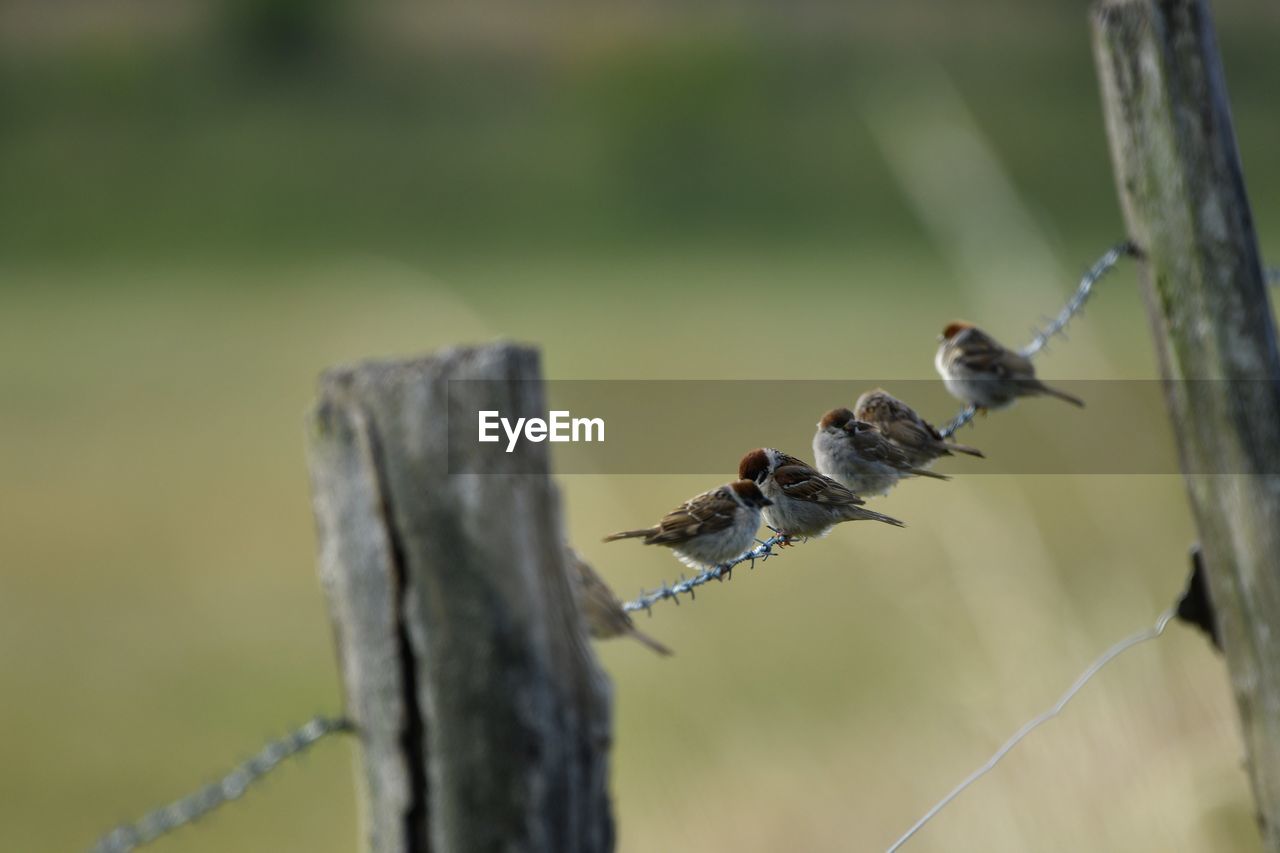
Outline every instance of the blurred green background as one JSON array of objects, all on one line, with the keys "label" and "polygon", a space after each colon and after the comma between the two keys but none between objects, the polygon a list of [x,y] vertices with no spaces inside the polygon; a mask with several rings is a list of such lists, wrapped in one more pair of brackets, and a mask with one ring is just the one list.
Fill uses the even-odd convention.
[{"label": "blurred green background", "polygon": [[[1121,234],[1082,3],[1061,2],[545,5],[257,0],[11,0],[0,5],[0,811],[0,851],[80,851],[113,825],[202,784],[290,726],[339,707],[338,677],[315,562],[301,423],[318,371],[337,362],[507,336],[540,343],[550,378],[929,379],[936,329],[959,314],[1016,343],[1065,298],[1082,268]],[[1178,477],[992,476],[954,462],[952,483],[910,483],[876,504],[911,526],[852,525],[643,623],[679,654],[665,661],[623,642],[600,648],[618,692],[614,787],[622,851],[881,850],[1107,646],[1155,617],[1181,589],[1193,532]],[[1126,657],[911,843],[916,851],[1247,851],[1257,848],[1226,674],[1200,637],[1179,626]],[[350,743],[332,741],[272,777],[242,801],[154,846],[160,851],[352,851],[357,839]],[[1280,260],[1276,6],[1259,2],[1218,3],[1216,13],[1242,153],[1265,253]],[[572,538],[624,595],[677,575],[680,566],[656,549],[598,543],[602,533],[648,521],[710,483],[707,478],[579,476],[561,480]],[[1039,362],[1046,378],[1152,377],[1154,363],[1132,267],[1108,280],[1085,318]],[[744,399],[743,414],[805,456],[816,412],[780,412]]]}]

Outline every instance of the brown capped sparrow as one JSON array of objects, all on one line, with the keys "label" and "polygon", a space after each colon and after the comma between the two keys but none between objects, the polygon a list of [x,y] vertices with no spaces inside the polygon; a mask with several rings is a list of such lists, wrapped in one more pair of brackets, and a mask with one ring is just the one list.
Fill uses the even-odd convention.
[{"label": "brown capped sparrow", "polygon": [[822,537],[837,523],[855,520],[875,520],[901,527],[905,525],[900,520],[863,508],[864,500],[844,486],[819,472],[806,463],[772,448],[760,448],[747,453],[739,463],[739,477],[757,482],[763,495],[773,503],[764,509],[765,521],[781,535],[789,538]]},{"label": "brown capped sparrow", "polygon": [[880,388],[861,394],[855,404],[854,413],[857,418],[875,425],[883,435],[904,451],[910,464],[915,467],[924,468],[932,464],[937,458],[957,452],[979,457],[985,457],[981,451],[973,447],[946,441],[935,427],[925,420],[908,405]]},{"label": "brown capped sparrow", "polygon": [[664,516],[657,525],[649,528],[618,532],[605,537],[606,542],[628,538],[643,538],[645,544],[654,544],[668,546],[682,562],[696,569],[711,569],[739,556],[750,548],[761,521],[761,510],[771,504],[756,483],[749,480],[737,480],[696,496]]},{"label": "brown capped sparrow", "polygon": [[947,476],[912,466],[904,451],[894,444],[873,425],[858,419],[848,408],[837,408],[826,413],[818,424],[813,440],[813,448],[818,470],[862,496],[886,495],[903,477],[918,476],[947,480]]},{"label": "brown capped sparrow", "polygon": [[626,635],[631,636],[660,655],[667,656],[673,654],[671,650],[636,628],[631,617],[601,577],[572,547],[565,545],[566,561],[572,582],[577,584],[582,611],[591,637],[598,639],[606,639]]},{"label": "brown capped sparrow", "polygon": [[935,365],[949,392],[959,400],[980,410],[1004,408],[1022,396],[1050,395],[1082,408],[1085,404],[1077,397],[1046,385],[1036,378],[1033,366],[1029,358],[1006,348],[978,328],[966,322],[954,321],[947,326],[939,338],[941,342],[935,358]]}]

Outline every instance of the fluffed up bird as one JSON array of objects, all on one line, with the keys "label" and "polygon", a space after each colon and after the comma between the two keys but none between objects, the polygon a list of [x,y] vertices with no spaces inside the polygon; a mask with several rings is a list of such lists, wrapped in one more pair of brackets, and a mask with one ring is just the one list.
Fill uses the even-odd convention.
[{"label": "fluffed up bird", "polygon": [[758,484],[763,495],[772,503],[763,510],[766,522],[780,534],[792,538],[817,537],[825,535],[836,523],[858,520],[875,520],[901,527],[906,525],[897,519],[864,508],[864,500],[845,486],[824,475],[803,461],[772,448],[760,448],[747,453],[739,463],[739,476]]},{"label": "fluffed up bird", "polygon": [[1036,378],[1033,365],[1029,358],[1005,347],[981,330],[967,322],[953,321],[943,331],[934,363],[949,392],[958,399],[981,410],[998,409],[1008,406],[1019,397],[1049,395],[1080,407],[1085,403],[1077,397],[1047,385]]},{"label": "fluffed up bird", "polygon": [[606,542],[629,538],[642,538],[645,544],[668,546],[683,563],[699,570],[714,568],[742,554],[750,548],[761,522],[761,510],[771,504],[755,482],[745,479],[729,483],[696,496],[670,512],[652,527],[615,533],[604,538]]},{"label": "fluffed up bird", "polygon": [[820,472],[844,485],[857,494],[865,496],[886,495],[904,477],[918,476],[946,480],[947,476],[913,466],[905,452],[893,443],[872,424],[856,418],[850,409],[838,408],[827,412],[818,424],[813,440],[815,461]]},{"label": "fluffed up bird", "polygon": [[639,630],[616,596],[594,569],[575,549],[566,544],[565,553],[572,580],[576,581],[582,609],[590,636],[597,639],[607,639],[626,635],[632,637],[660,655],[667,656],[674,654],[669,648]]},{"label": "fluffed up bird", "polygon": [[909,463],[918,468],[926,468],[940,457],[960,453],[984,458],[984,453],[974,447],[946,441],[938,430],[907,404],[882,389],[875,389],[861,395],[855,403],[854,413],[857,418],[875,425],[881,433],[906,453]]}]

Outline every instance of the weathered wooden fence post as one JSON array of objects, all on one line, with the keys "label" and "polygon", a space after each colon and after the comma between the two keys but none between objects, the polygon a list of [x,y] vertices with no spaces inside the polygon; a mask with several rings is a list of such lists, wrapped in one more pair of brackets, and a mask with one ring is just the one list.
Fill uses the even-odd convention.
[{"label": "weathered wooden fence post", "polygon": [[563,557],[563,532],[558,495],[548,475],[547,445],[524,442],[511,453],[479,453],[474,422],[450,444],[449,411],[497,410],[510,417],[546,416],[537,352],[528,347],[498,345],[451,350],[416,360],[371,362],[326,372],[310,420],[309,454],[319,539],[320,573],[330,601],[346,695],[346,711],[357,726],[362,749],[361,796],[366,849],[372,853],[467,853],[479,852],[602,853],[613,848],[614,830],[607,790],[611,716],[610,687],[585,639]]},{"label": "weathered wooden fence post", "polygon": [[1223,73],[1207,4],[1201,0],[1103,0],[1094,9],[1094,42],[1118,189],[1131,238],[1144,254],[1142,274],[1154,334],[1216,614],[1222,631],[1264,841],[1268,850],[1280,851],[1280,475],[1280,355],[1230,116]]}]

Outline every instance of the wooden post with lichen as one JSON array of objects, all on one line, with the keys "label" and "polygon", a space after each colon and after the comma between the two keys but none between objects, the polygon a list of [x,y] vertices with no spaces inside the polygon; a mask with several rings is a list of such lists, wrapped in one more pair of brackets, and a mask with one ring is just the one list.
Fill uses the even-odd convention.
[{"label": "wooden post with lichen", "polygon": [[1102,0],[1093,11],[1094,42],[1117,184],[1130,237],[1142,253],[1142,279],[1175,432],[1240,718],[1248,769],[1266,850],[1280,851],[1280,474],[1280,363],[1271,308],[1245,190],[1211,18],[1204,0]]},{"label": "wooden post with lichen", "polygon": [[330,602],[346,699],[361,745],[359,773],[364,849],[372,853],[468,853],[522,851],[529,853],[603,853],[613,849],[614,831],[607,787],[611,716],[610,688],[585,637],[565,566],[559,498],[549,477],[546,444],[523,442],[512,453],[479,453],[474,431],[449,433],[449,411],[497,410],[514,417],[545,416],[538,353],[528,347],[499,345],[447,351],[416,360],[372,362],[331,370],[323,376],[309,424],[309,457],[318,530],[320,574]]}]

